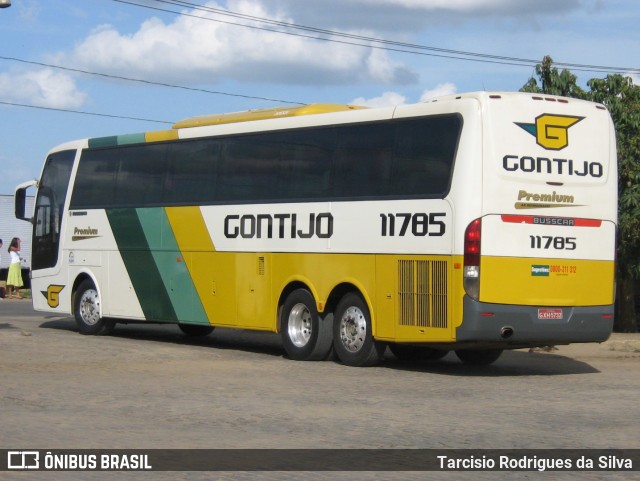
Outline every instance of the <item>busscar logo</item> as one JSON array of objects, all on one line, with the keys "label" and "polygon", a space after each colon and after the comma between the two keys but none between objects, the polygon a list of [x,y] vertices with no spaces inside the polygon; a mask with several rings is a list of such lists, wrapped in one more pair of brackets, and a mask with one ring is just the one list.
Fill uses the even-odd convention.
[{"label": "busscar logo", "polygon": [[527,132],[535,137],[538,145],[548,150],[561,150],[569,145],[568,129],[585,118],[583,117],[568,116],[548,114],[544,114],[539,116],[535,119],[535,123],[524,123],[514,122],[520,127]]}]

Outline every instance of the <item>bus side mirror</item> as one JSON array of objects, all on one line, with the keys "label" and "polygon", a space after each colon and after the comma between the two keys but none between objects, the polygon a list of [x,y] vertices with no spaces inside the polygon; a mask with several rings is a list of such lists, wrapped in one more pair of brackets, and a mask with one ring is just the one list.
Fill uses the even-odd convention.
[{"label": "bus side mirror", "polygon": [[14,198],[15,204],[15,217],[18,219],[30,222],[32,222],[32,217],[26,217],[26,192],[28,188],[37,185],[37,181],[34,180],[20,185],[16,189]]}]

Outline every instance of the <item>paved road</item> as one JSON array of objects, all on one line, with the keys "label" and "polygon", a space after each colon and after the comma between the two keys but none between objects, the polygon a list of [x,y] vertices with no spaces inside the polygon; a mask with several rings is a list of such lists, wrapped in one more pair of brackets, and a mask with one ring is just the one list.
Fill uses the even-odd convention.
[{"label": "paved road", "polygon": [[[381,367],[352,369],[330,361],[317,363],[294,362],[285,358],[277,335],[219,329],[205,339],[186,339],[175,326],[119,325],[111,336],[88,337],[77,333],[72,319],[33,313],[28,301],[0,301],[0,449],[217,448],[640,448],[639,396],[640,390],[640,336],[616,334],[605,344],[561,346],[554,353],[520,351],[507,352],[492,366],[477,368],[462,365],[453,354],[430,364],[404,364],[388,355]],[[334,473],[129,473],[126,478],[115,473],[0,473],[0,479],[84,480],[89,479],[237,479],[241,480],[342,479]],[[475,479],[537,479],[538,473],[483,473],[348,473],[348,479]],[[540,479],[635,479],[630,473],[541,473]]]}]

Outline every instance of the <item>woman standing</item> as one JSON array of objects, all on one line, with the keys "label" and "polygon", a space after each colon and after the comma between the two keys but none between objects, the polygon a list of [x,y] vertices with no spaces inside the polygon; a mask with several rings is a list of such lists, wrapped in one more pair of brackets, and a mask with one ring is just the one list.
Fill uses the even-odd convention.
[{"label": "woman standing", "polygon": [[21,271],[20,244],[20,238],[13,238],[8,249],[10,256],[10,265],[7,277],[7,286],[9,299],[13,299],[13,291],[15,291],[15,297],[18,299],[23,299],[20,295],[20,289],[23,285],[23,281]]}]

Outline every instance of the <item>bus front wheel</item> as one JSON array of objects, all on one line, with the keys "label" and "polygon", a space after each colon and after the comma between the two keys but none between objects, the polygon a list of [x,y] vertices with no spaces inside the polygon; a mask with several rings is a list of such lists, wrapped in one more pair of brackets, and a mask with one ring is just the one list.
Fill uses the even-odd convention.
[{"label": "bus front wheel", "polygon": [[363,367],[376,365],[380,362],[386,348],[386,344],[374,340],[372,333],[372,324],[369,309],[362,297],[354,293],[348,293],[341,300],[336,307],[333,333],[334,343],[334,350],[339,360],[346,365]]},{"label": "bus front wheel", "polygon": [[114,323],[100,316],[100,299],[97,290],[91,281],[86,280],[81,283],[76,292],[75,299],[74,313],[76,322],[80,333],[87,335],[94,335],[113,330]]},{"label": "bus front wheel", "polygon": [[291,359],[303,361],[322,360],[328,357],[332,341],[331,317],[322,319],[317,310],[315,299],[307,289],[295,289],[287,298],[281,309],[280,319],[282,340],[285,351]]}]

